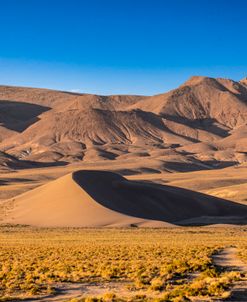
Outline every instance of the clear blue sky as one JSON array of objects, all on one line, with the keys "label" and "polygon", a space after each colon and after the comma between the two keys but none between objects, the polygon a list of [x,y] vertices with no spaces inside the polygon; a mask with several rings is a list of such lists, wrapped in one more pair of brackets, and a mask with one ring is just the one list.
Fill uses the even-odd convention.
[{"label": "clear blue sky", "polygon": [[203,75],[232,78],[238,80],[247,76],[247,0],[241,0],[0,0],[0,84],[41,87],[104,94],[124,93],[141,94],[151,94],[160,93],[176,87],[192,75]]}]

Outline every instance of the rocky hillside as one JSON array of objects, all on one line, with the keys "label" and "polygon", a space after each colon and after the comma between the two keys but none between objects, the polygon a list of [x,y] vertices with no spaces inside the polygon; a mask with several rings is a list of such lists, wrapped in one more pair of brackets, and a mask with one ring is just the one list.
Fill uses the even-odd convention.
[{"label": "rocky hillside", "polygon": [[201,77],[193,77],[178,88],[166,93],[149,97],[120,95],[112,96],[101,96],[86,94],[77,94],[66,92],[41,89],[0,86],[0,150],[17,161],[50,163],[61,161],[65,163],[76,161],[91,161],[125,159],[137,160],[142,154],[153,159],[161,160],[165,163],[170,162],[188,162],[199,166],[210,167],[243,163],[247,160],[246,140],[247,108],[247,79],[237,82],[228,79]]}]

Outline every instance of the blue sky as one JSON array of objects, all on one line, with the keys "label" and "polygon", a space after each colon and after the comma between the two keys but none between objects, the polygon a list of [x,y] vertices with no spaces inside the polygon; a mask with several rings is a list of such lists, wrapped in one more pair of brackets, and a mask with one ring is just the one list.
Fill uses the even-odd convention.
[{"label": "blue sky", "polygon": [[104,94],[122,93],[127,94],[152,94],[164,92],[179,85],[192,75],[204,75],[216,77],[226,77],[238,80],[247,76],[247,23],[246,18],[247,0],[99,0],[0,0],[0,84],[51,88],[65,90]]}]

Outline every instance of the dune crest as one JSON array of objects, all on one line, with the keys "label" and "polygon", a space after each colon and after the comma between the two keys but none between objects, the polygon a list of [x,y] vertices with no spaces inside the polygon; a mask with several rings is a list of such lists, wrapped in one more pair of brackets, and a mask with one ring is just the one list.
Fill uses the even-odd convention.
[{"label": "dune crest", "polygon": [[14,204],[12,209],[7,214],[2,223],[24,224],[45,227],[47,226],[52,227],[121,227],[134,225],[141,226],[148,226],[152,227],[159,226],[165,226],[165,223],[132,217],[116,212],[101,205],[94,200],[86,191],[81,188],[73,178],[73,174],[69,174],[52,182],[28,192],[6,202],[7,204],[12,203]]},{"label": "dune crest", "polygon": [[247,210],[246,206],[218,198],[180,188],[130,181],[115,173],[102,171],[81,170],[65,176],[7,201],[5,203],[7,210],[1,223],[23,224],[47,227],[122,227],[126,226],[163,227],[171,224],[178,225],[229,223],[246,223]]}]

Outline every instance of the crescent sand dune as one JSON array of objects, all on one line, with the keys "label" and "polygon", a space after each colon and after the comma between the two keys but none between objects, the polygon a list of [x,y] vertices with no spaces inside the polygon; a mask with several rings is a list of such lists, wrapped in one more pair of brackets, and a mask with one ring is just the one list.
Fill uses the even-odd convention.
[{"label": "crescent sand dune", "polygon": [[172,225],[202,225],[222,223],[233,224],[244,224],[247,220],[247,207],[241,204],[196,192],[175,187],[154,184],[143,182],[130,181],[113,172],[81,170],[69,174],[49,183],[8,200],[4,204],[5,211],[1,223],[22,224],[47,227],[120,227],[128,226],[161,227]]}]

